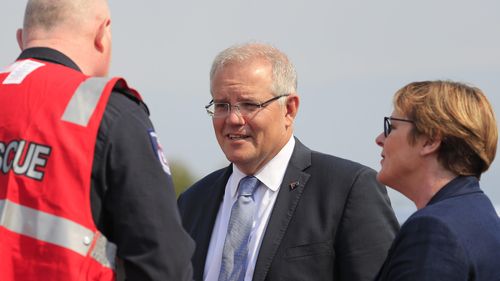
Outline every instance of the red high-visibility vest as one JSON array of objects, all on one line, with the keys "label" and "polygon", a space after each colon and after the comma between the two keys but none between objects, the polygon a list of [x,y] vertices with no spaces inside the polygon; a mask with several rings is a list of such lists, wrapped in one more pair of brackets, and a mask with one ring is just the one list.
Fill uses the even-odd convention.
[{"label": "red high-visibility vest", "polygon": [[68,67],[34,59],[19,60],[0,73],[0,280],[115,280],[115,270],[116,246],[110,242],[97,230],[91,213],[90,198],[91,172],[98,129],[110,95],[115,85],[126,88],[140,99],[140,95],[128,87],[122,78],[99,78],[89,77]]}]

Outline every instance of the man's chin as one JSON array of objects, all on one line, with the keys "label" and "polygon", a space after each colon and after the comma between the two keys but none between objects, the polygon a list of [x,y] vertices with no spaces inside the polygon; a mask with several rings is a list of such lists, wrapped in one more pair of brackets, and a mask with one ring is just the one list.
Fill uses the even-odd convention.
[{"label": "man's chin", "polygon": [[248,154],[239,153],[232,151],[228,153],[225,153],[227,160],[234,164],[238,166],[242,166],[249,162],[249,158]]},{"label": "man's chin", "polygon": [[225,144],[222,148],[223,151],[226,157],[226,158],[232,162],[239,161],[243,161],[248,158],[251,150],[248,143],[242,143],[238,144],[232,143],[225,143]]},{"label": "man's chin", "polygon": [[246,158],[240,155],[230,155],[226,154],[226,158],[232,163],[237,164],[244,164],[246,162]]}]

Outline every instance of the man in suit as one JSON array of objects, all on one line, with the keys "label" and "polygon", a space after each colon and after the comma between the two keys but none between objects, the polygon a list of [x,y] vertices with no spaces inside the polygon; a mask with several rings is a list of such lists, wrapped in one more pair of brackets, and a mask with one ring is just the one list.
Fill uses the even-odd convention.
[{"label": "man in suit", "polygon": [[[184,226],[197,244],[193,260],[195,280],[256,280],[343,280],[347,281],[370,280],[375,276],[399,227],[390,204],[385,187],[379,184],[372,169],[353,162],[310,150],[293,136],[293,123],[298,111],[299,97],[296,92],[296,71],[286,55],[271,46],[256,43],[235,46],[224,50],[215,58],[210,75],[212,100],[206,107],[213,120],[213,124],[218,143],[231,164],[205,177],[180,196],[178,201]],[[248,181],[249,175],[257,185],[248,194],[239,194]],[[250,212],[250,221],[243,219]]]}]

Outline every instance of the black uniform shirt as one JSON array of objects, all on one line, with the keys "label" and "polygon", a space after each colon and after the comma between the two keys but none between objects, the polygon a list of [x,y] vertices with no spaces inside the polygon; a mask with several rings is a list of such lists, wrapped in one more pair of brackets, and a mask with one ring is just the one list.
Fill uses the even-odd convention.
[{"label": "black uniform shirt", "polygon": [[[190,260],[194,248],[194,244],[182,227],[179,216],[171,177],[163,169],[153,144],[154,139],[149,135],[153,128],[146,105],[132,95],[115,89],[111,94],[100,125],[96,142],[91,181],[91,203],[92,213],[96,226],[109,240],[118,246],[117,255],[123,262],[127,280],[176,280],[174,281],[191,280],[192,272]],[[77,65],[68,57],[53,49],[38,47],[24,50],[18,59],[32,58],[59,64],[81,71]]]}]

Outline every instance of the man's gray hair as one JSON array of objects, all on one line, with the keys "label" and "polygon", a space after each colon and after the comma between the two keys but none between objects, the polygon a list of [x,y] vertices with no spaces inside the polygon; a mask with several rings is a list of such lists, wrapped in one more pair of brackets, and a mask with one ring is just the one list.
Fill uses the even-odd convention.
[{"label": "man's gray hair", "polygon": [[294,66],[285,54],[276,48],[270,45],[261,43],[245,43],[243,44],[235,45],[224,50],[217,55],[212,64],[210,75],[210,85],[212,90],[212,85],[215,74],[224,67],[227,63],[240,63],[256,59],[263,59],[267,61],[271,64],[273,73],[271,90],[275,96],[286,94],[296,94],[297,84],[297,74]]}]

